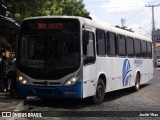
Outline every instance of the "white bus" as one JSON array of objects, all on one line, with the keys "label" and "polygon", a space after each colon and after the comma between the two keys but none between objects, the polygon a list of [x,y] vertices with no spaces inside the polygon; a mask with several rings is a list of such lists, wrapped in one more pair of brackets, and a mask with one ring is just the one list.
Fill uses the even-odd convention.
[{"label": "white bus", "polygon": [[146,37],[111,26],[96,22],[87,18],[70,16],[47,16],[43,17],[26,18],[21,25],[18,40],[17,60],[18,66],[17,89],[17,94],[23,96],[53,97],[83,98],[90,97],[92,98],[92,102],[96,104],[102,103],[106,92],[132,87],[137,91],[140,87],[140,85],[147,82],[153,78],[152,44],[151,39]]}]

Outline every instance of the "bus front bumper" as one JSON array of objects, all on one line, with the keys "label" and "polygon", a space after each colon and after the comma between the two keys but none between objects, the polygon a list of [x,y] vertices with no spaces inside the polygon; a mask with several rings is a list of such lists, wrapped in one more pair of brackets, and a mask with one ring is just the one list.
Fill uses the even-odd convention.
[{"label": "bus front bumper", "polygon": [[84,97],[82,95],[82,83],[78,83],[78,81],[75,85],[71,86],[57,86],[59,87],[51,86],[38,86],[28,85],[24,85],[19,82],[17,82],[17,87],[16,91],[17,95],[22,96],[30,96],[45,97],[53,97],[58,98],[56,97],[72,98],[80,98]]}]

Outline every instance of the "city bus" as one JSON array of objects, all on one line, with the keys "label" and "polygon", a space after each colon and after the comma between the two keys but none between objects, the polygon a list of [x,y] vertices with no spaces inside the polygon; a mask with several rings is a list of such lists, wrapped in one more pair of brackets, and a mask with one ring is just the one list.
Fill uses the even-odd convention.
[{"label": "city bus", "polygon": [[42,98],[75,98],[80,99],[89,97],[94,104],[98,104],[102,103],[106,92],[127,88],[137,91],[140,89],[140,85],[144,84],[153,78],[152,40],[146,37],[105,24],[96,22],[96,21],[86,18],[74,16],[42,16],[38,17],[26,18],[21,24],[18,38],[17,61],[18,70],[17,71],[17,94],[25,97],[30,96],[36,96]]}]

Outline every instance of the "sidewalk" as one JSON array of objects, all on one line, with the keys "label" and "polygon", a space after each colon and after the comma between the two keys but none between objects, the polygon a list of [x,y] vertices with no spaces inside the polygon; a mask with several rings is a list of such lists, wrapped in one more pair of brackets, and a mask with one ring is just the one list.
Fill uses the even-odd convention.
[{"label": "sidewalk", "polygon": [[9,93],[1,93],[0,91],[0,111],[19,111],[23,109],[23,99],[18,98],[14,98],[10,97]]}]

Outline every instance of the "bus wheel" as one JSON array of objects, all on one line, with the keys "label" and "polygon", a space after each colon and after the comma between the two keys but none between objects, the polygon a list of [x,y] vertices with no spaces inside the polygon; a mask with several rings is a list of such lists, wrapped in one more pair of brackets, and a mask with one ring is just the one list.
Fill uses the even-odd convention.
[{"label": "bus wheel", "polygon": [[137,73],[136,77],[134,89],[134,91],[138,91],[140,88],[140,77]]},{"label": "bus wheel", "polygon": [[104,83],[102,79],[99,79],[97,85],[96,91],[96,95],[92,96],[92,102],[95,104],[101,104],[103,101],[105,94],[105,87]]}]

